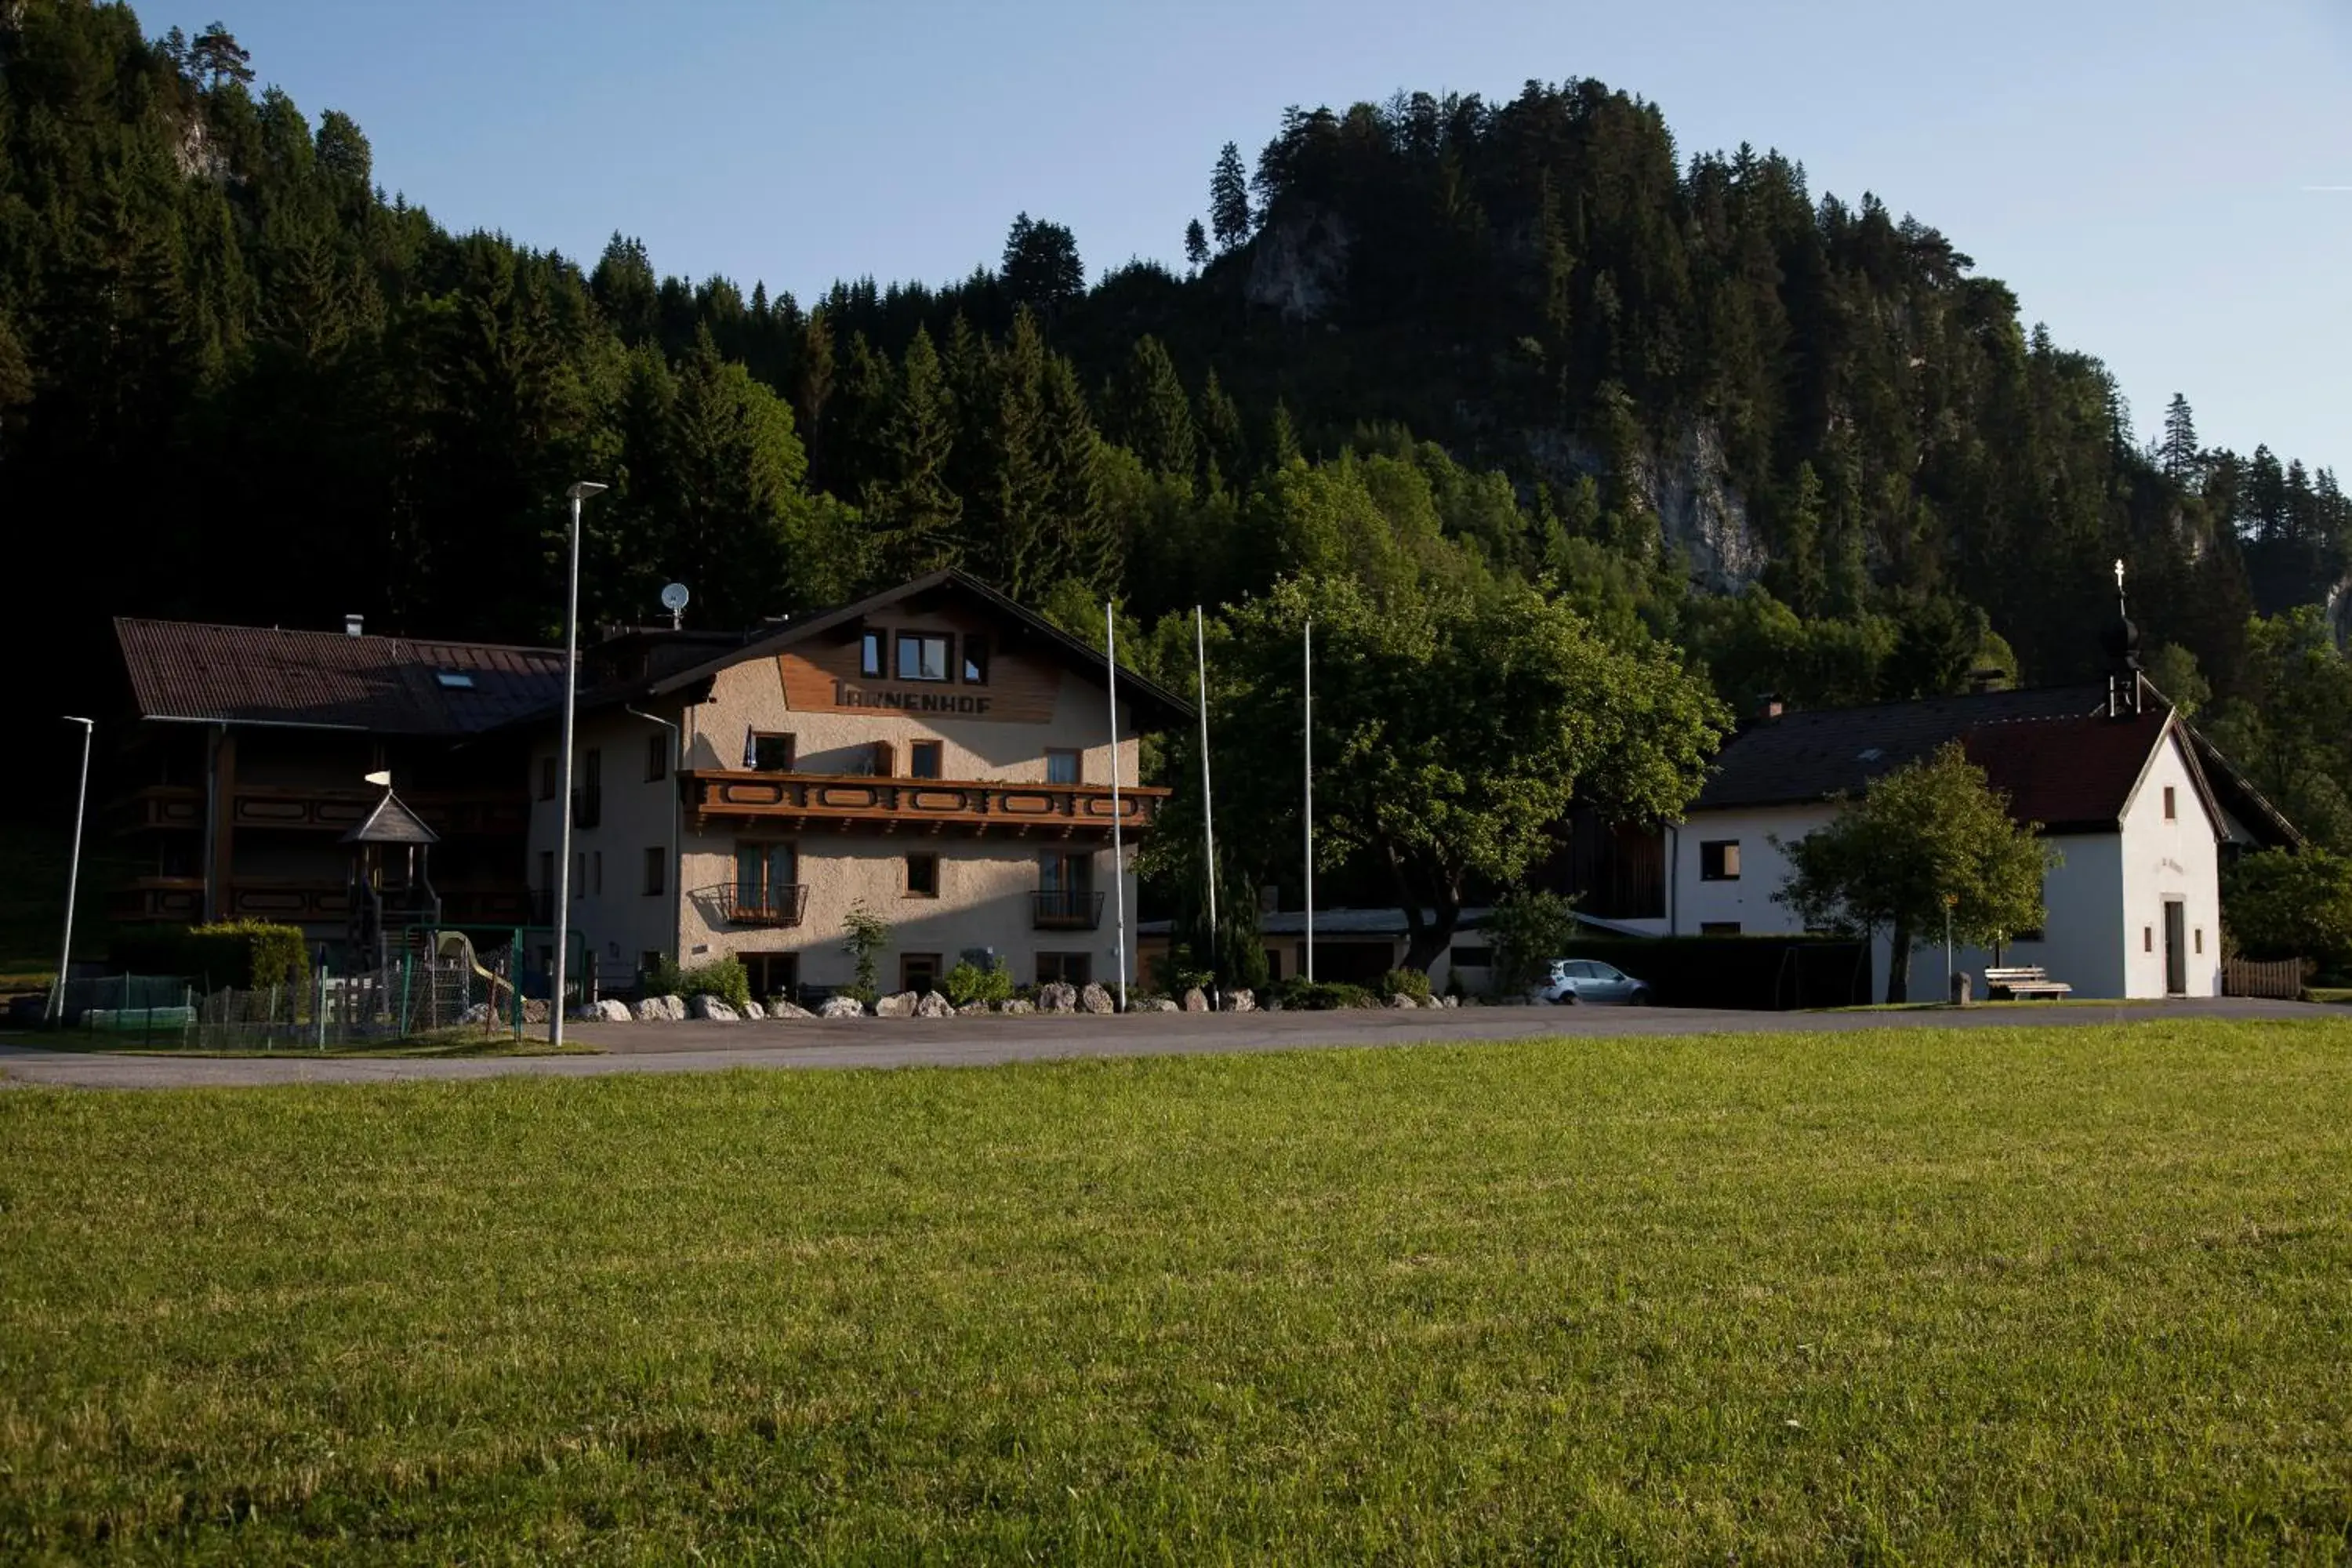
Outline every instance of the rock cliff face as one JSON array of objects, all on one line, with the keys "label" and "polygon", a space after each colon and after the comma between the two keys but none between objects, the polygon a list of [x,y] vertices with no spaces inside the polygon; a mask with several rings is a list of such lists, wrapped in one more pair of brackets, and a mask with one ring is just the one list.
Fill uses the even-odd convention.
[{"label": "rock cliff face", "polygon": [[1251,242],[1249,262],[1244,283],[1244,299],[1251,306],[1275,310],[1289,321],[1315,321],[1328,317],[1337,306],[1345,284],[1351,237],[1343,221],[1334,215],[1317,211],[1290,217],[1263,231]]},{"label": "rock cliff face", "polygon": [[[1659,518],[1664,547],[1684,551],[1695,578],[1719,592],[1733,592],[1759,578],[1769,560],[1768,546],[1752,519],[1746,499],[1729,479],[1720,441],[1710,428],[1694,425],[1685,428],[1664,454],[1652,456],[1639,469],[1637,486]],[[1601,453],[1570,431],[1545,427],[1521,433],[1535,471],[1556,487],[1564,487],[1580,475],[1605,476],[1607,464]]]},{"label": "rock cliff face", "polygon": [[[1769,561],[1766,543],[1751,518],[1747,500],[1730,481],[1720,440],[1713,429],[1695,424],[1685,427],[1643,464],[1637,483],[1660,520],[1664,548],[1683,551],[1696,579],[1717,591],[1732,592],[1756,580]],[[1338,313],[1347,289],[1352,236],[1343,219],[1324,210],[1297,210],[1260,232],[1251,242],[1242,290],[1248,306],[1277,312],[1286,323],[1328,321]],[[1477,426],[1480,443],[1518,437],[1537,475],[1562,487],[1580,474],[1606,475],[1603,455],[1571,430],[1550,426],[1511,430],[1481,417],[1486,411],[1466,404],[1458,408],[1463,420]]]}]

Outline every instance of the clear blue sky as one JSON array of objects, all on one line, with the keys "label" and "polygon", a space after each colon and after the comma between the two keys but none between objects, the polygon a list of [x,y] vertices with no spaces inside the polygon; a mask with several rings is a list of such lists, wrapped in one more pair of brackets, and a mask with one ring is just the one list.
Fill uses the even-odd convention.
[{"label": "clear blue sky", "polygon": [[2352,468],[2352,0],[1985,0],[1961,6],[1870,0],[1199,0],[1181,5],[1029,0],[977,3],[621,4],[431,0],[208,0],[203,11],[142,7],[149,32],[222,19],[308,114],[342,108],[370,134],[379,181],[460,228],[488,226],[591,260],[614,229],[644,237],[659,269],[813,294],[838,276],[950,280],[997,257],[1008,220],[1019,209],[1071,226],[1092,275],[1133,255],[1176,260],[1219,145],[1235,139],[1253,160],[1286,105],[1383,99],[1397,88],[1508,96],[1528,78],[1594,77],[1661,103],[1683,150],[1774,145],[1805,163],[1815,195],[1873,193],[1941,229],[2068,345],[2098,353],[2117,373],[2146,435],[2175,389],[2188,393],[2205,440]]}]

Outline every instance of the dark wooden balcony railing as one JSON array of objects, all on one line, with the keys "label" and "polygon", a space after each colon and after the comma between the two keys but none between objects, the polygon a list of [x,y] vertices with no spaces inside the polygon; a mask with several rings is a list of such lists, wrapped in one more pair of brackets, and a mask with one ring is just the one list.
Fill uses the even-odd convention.
[{"label": "dark wooden balcony railing", "polygon": [[1045,889],[1032,894],[1033,929],[1044,931],[1094,931],[1099,929],[1105,893],[1070,889]]},{"label": "dark wooden balcony railing", "polygon": [[689,896],[696,901],[714,909],[723,921],[738,926],[797,927],[802,921],[809,889],[803,884],[785,884],[761,889],[727,882],[698,890]]},{"label": "dark wooden balcony railing", "polygon": [[[1068,837],[1080,834],[1109,836],[1115,811],[1108,786],[700,770],[683,773],[691,806],[702,826],[729,821],[802,827],[830,823],[843,827],[873,826],[890,832],[902,826],[974,833]],[[1163,787],[1134,786],[1120,789],[1115,816],[1124,833],[1144,832],[1153,824],[1171,793]]]},{"label": "dark wooden balcony railing", "polygon": [[[224,890],[224,917],[308,924],[336,924],[349,919],[351,889],[345,880],[240,878],[230,880]],[[202,877],[142,877],[127,883],[113,894],[110,906],[114,918],[126,921],[197,922],[205,920],[205,882]],[[532,921],[531,894],[508,884],[460,885],[442,889],[444,923],[490,926],[541,923]]]},{"label": "dark wooden balcony railing", "polygon": [[[381,798],[381,791],[366,786],[270,785],[237,783],[229,793],[229,824],[232,828],[345,831],[365,818]],[[529,824],[529,803],[522,790],[402,791],[402,800],[442,836],[524,835]],[[117,800],[115,822],[121,831],[181,828],[194,830],[204,827],[207,792],[200,785],[157,784],[133,790]]]}]

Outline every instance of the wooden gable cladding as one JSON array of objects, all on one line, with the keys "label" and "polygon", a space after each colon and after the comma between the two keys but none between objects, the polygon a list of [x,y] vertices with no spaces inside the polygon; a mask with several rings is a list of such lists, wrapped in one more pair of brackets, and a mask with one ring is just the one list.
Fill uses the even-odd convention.
[{"label": "wooden gable cladding", "polygon": [[[838,634],[795,647],[776,657],[786,704],[793,710],[833,713],[903,713],[919,718],[1044,724],[1055,719],[1063,675],[1059,663],[1029,647],[1015,627],[985,624],[979,618],[910,612],[883,616],[843,628]],[[941,682],[897,679],[895,637],[900,632],[951,637],[950,671],[960,679]],[[986,636],[991,649],[986,682],[970,685],[961,679],[966,636]],[[884,675],[870,678],[860,673],[862,636],[869,630],[885,634]]]}]

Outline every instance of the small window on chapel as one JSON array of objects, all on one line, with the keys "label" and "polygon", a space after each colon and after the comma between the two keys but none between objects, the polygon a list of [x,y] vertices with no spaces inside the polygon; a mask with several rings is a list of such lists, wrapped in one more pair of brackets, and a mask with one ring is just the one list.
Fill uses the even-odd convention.
[{"label": "small window on chapel", "polygon": [[2175,786],[2168,785],[2163,788],[2162,800],[2164,819],[2168,822],[2178,821],[2177,791]]}]

